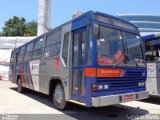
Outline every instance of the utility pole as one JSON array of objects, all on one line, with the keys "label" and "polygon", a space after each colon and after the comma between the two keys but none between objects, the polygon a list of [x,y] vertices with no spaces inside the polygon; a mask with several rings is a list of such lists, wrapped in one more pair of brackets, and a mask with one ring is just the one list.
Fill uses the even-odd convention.
[{"label": "utility pole", "polygon": [[43,34],[49,31],[50,27],[51,19],[51,0],[39,0],[38,11],[38,25],[37,34],[38,36]]}]

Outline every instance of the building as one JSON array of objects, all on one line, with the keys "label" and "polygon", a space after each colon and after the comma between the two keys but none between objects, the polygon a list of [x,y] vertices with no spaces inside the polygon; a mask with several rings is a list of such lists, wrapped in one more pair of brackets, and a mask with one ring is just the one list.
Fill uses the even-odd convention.
[{"label": "building", "polygon": [[116,16],[120,17],[119,18],[123,19],[132,23],[136,25],[139,29],[141,33],[141,35],[145,35],[157,33],[160,33],[160,15],[146,15],[130,14],[120,14]]},{"label": "building", "polygon": [[26,43],[35,38],[36,37],[0,37],[0,80],[8,80],[8,76],[9,66],[10,59],[12,50]]}]

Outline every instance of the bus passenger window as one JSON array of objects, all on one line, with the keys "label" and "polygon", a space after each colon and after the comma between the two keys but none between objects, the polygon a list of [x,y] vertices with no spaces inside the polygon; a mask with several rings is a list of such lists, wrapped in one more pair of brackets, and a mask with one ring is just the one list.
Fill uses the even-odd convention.
[{"label": "bus passenger window", "polygon": [[78,63],[79,59],[78,61],[79,57],[78,53],[79,49],[78,42],[79,38],[79,34],[74,34],[73,38],[74,36],[73,47],[73,56],[74,54],[73,61],[73,66],[78,66],[79,64]]},{"label": "bus passenger window", "polygon": [[62,57],[67,67],[68,52],[69,48],[68,50],[69,42],[69,33],[67,33],[64,35],[63,48]]},{"label": "bus passenger window", "polygon": [[85,49],[86,45],[85,47],[86,37],[86,33],[85,30],[82,34],[82,60],[81,65],[84,66],[85,62]]},{"label": "bus passenger window", "polygon": [[42,48],[40,49],[34,50],[33,53],[33,58],[35,59],[36,58],[40,58],[44,57],[44,48]]},{"label": "bus passenger window", "polygon": [[47,43],[45,44],[50,45],[61,41],[61,29],[57,29],[59,30],[56,30],[51,34],[47,36]]},{"label": "bus passenger window", "polygon": [[29,44],[28,43],[26,50],[25,57],[24,55],[24,60],[29,60],[32,56],[32,52],[31,52],[33,49],[33,44],[34,46],[33,42]]},{"label": "bus passenger window", "polygon": [[45,50],[45,55],[46,57],[55,56],[59,55],[60,51],[60,42],[55,44],[54,44],[46,47]]},{"label": "bus passenger window", "polygon": [[42,38],[41,38],[35,42],[35,45],[34,50],[41,48],[45,46],[45,40]]}]

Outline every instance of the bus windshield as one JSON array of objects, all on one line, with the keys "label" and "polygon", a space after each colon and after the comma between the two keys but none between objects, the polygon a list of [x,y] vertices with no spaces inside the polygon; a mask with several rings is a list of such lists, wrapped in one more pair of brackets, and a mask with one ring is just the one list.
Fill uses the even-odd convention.
[{"label": "bus windshield", "polygon": [[100,26],[99,27],[98,33],[95,37],[97,41],[97,61],[99,65],[109,65],[114,67],[119,66],[130,66],[137,67],[144,66],[144,57],[143,59],[140,43],[140,37],[131,33],[125,32],[120,30],[107,27],[98,25]]}]

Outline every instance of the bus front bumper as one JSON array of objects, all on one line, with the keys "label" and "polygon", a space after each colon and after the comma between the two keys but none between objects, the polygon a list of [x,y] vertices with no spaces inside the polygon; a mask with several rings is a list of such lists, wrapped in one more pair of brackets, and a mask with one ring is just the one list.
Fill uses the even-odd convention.
[{"label": "bus front bumper", "polygon": [[136,92],[132,93],[122,94],[107,96],[96,97],[92,97],[92,106],[94,107],[107,106],[121,103],[125,102],[129,102],[131,101],[144,99],[149,97],[149,93],[147,91],[144,91],[140,92]]}]

